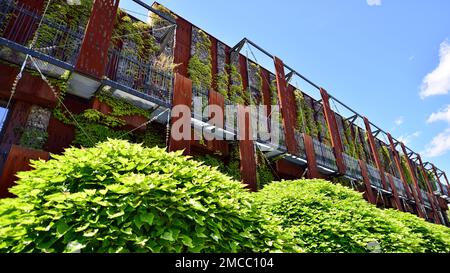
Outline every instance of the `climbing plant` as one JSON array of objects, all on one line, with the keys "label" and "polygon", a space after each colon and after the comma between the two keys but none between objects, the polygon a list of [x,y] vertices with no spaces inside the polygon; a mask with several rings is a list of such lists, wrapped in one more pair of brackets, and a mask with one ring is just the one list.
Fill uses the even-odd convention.
[{"label": "climbing plant", "polygon": [[201,30],[197,30],[196,32],[198,35],[196,42],[193,46],[194,48],[194,53],[191,57],[188,66],[188,71],[189,77],[192,81],[193,87],[198,89],[205,90],[210,90],[212,86],[212,69],[211,46],[211,42],[209,36],[205,32]]},{"label": "climbing plant", "polygon": [[[49,1],[51,1],[44,18],[48,21],[61,26],[66,26],[73,31],[79,31],[87,25],[92,10],[93,0],[80,0],[80,5],[69,5],[66,0],[47,0],[44,2],[45,7]],[[61,54],[68,50],[68,47],[73,49],[79,47],[80,45],[73,43],[71,44],[72,41],[67,42],[64,38],[60,40],[65,43],[64,48],[57,48],[61,45],[54,44],[56,35],[61,35],[61,31],[57,30],[49,24],[42,24],[39,29],[39,34],[34,48],[43,48],[51,46],[55,50]],[[32,39],[29,40],[30,44]]]},{"label": "climbing plant", "polygon": [[142,61],[148,61],[161,49],[151,32],[153,27],[147,23],[133,19],[120,9],[117,14],[116,22],[117,22],[113,30],[111,42],[114,48],[120,48],[122,53],[126,55],[132,56]]},{"label": "climbing plant", "polygon": [[256,151],[257,171],[257,178],[256,176],[257,181],[257,185],[258,189],[261,189],[266,185],[274,181],[274,176],[271,169],[269,164],[266,159],[264,154],[260,151],[258,150]]},{"label": "climbing plant", "polygon": [[228,92],[229,94],[229,82],[230,84],[229,78],[229,74],[227,71],[227,69],[223,69],[225,70],[220,71],[216,76],[217,87],[218,91],[225,99],[229,99]]},{"label": "climbing plant", "polygon": [[231,63],[230,68],[230,75],[231,79],[230,90],[230,96],[229,96],[232,101],[238,104],[245,104],[249,99],[244,89],[242,78],[241,74],[239,73],[237,67]]}]

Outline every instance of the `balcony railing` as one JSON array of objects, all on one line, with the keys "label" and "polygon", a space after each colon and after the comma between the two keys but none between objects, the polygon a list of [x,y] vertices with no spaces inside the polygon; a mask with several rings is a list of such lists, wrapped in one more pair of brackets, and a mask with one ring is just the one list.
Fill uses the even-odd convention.
[{"label": "balcony railing", "polygon": [[306,152],[305,148],[303,135],[297,132],[295,132],[295,137],[298,148],[299,153],[296,155],[302,158],[306,158]]},{"label": "balcony railing", "polygon": [[427,192],[422,189],[420,189],[422,196],[425,206],[430,207],[431,207],[431,204],[430,199]]},{"label": "balcony railing", "polygon": [[322,143],[318,140],[317,139],[313,139],[314,147],[314,152],[315,150],[317,164],[321,166],[329,169],[333,171],[337,171],[338,170],[334,153],[332,148]]},{"label": "balcony railing", "polygon": [[[68,21],[62,18],[56,19],[41,15],[12,0],[0,0],[0,44],[8,47],[17,52],[30,55],[47,62],[65,69],[73,68],[78,56],[79,51],[83,40],[85,29],[85,25],[70,26]],[[19,63],[24,60],[10,51],[2,50],[0,54],[1,58],[14,63]],[[38,35],[36,41],[32,49],[29,48],[37,30]],[[39,29],[38,26],[41,21]]]},{"label": "balcony railing", "polygon": [[407,193],[403,183],[401,180],[394,176],[392,176],[394,183],[395,186],[397,191],[400,196],[405,198],[407,197]]},{"label": "balcony railing", "polygon": [[358,180],[362,180],[363,179],[361,170],[359,164],[358,160],[344,153],[343,152],[343,156],[346,167],[346,175],[353,178]]},{"label": "balcony railing", "polygon": [[381,177],[379,171],[374,167],[370,165],[367,165],[368,173],[371,185],[378,189],[383,189]]},{"label": "balcony railing", "polygon": [[170,107],[173,84],[173,74],[170,72],[160,70],[152,65],[150,62],[141,61],[116,50],[109,50],[108,63],[106,73],[107,80],[105,80],[107,84],[119,89],[123,89],[136,95],[141,96],[159,105]]}]

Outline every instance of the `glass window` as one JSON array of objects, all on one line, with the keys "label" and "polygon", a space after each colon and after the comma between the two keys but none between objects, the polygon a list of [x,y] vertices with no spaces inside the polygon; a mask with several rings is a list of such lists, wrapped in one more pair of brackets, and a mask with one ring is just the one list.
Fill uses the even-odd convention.
[{"label": "glass window", "polygon": [[7,118],[8,110],[6,109],[4,104],[0,101],[0,132],[2,132],[4,124],[5,124]]}]

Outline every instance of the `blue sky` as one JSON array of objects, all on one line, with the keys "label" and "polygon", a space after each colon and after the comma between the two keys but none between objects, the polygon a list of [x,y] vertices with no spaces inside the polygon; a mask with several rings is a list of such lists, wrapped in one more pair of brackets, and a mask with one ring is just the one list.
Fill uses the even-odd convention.
[{"label": "blue sky", "polygon": [[[332,94],[408,145],[412,149],[422,154],[425,161],[431,161],[450,174],[450,8],[450,0],[281,0],[276,1],[262,0],[229,0],[215,1],[193,0],[160,0],[162,4],[229,45],[234,45],[244,37],[251,39],[295,69],[326,89]],[[121,6],[142,13],[146,12],[130,0],[122,0]],[[265,64],[271,65],[270,60],[260,60]]]}]

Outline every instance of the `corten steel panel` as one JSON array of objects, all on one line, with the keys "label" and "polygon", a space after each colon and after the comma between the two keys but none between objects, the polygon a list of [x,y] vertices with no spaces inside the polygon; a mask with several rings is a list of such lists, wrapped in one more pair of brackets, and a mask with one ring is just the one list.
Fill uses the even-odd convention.
[{"label": "corten steel panel", "polygon": [[[407,161],[408,166],[408,170],[413,180],[414,186],[416,190],[417,194],[416,204],[419,217],[424,218],[425,218],[425,216],[420,206],[424,207],[423,206],[424,203],[423,200],[419,185],[418,186],[418,181],[414,171],[414,168],[411,163],[409,159]],[[400,143],[402,150],[405,156],[407,156],[408,152],[407,154],[406,146],[402,143]]]},{"label": "corten steel panel", "polygon": [[[174,81],[174,88],[172,106],[183,105],[187,106],[188,109],[191,109],[192,105],[192,81],[186,77],[185,77],[180,74],[176,73]],[[191,139],[174,140],[172,134],[171,134],[170,138],[169,151],[173,151],[184,150],[184,155],[189,155],[190,151]],[[183,130],[187,130],[191,131],[190,121],[191,117],[190,113],[183,113],[182,117],[172,117],[172,124],[183,118],[185,124],[189,124],[189,128],[183,128]]]},{"label": "corten steel panel", "polygon": [[[55,107],[57,99],[45,81],[43,81],[40,77],[34,76],[27,72],[24,72],[22,77],[19,81],[13,99],[24,101],[47,108]],[[8,100],[11,95],[12,87],[14,80],[19,72],[19,68],[9,66],[4,64],[0,64],[0,99]],[[56,92],[58,92],[57,86],[56,88]]]},{"label": "corten steel panel", "polygon": [[106,67],[108,59],[108,50],[110,45],[112,33],[119,3],[119,0],[95,0],[92,11],[81,47],[75,68],[75,71],[85,74],[97,79],[101,79],[105,74]]},{"label": "corten steel panel", "polygon": [[385,173],[384,168],[381,162],[378,151],[372,131],[368,119],[364,117],[364,122],[368,139],[370,148],[372,153],[372,156],[375,162],[376,166],[380,173],[381,180],[383,188],[386,190],[388,189],[386,179],[384,173]]},{"label": "corten steel panel", "polygon": [[176,69],[177,73],[183,76],[188,77],[188,67],[191,51],[191,44],[192,26],[189,22],[185,20],[178,16],[176,20],[177,22],[176,38],[174,53],[174,63],[179,64],[179,65]]},{"label": "corten steel panel", "polygon": [[279,159],[281,160],[276,161],[276,170],[281,179],[285,179],[294,180],[292,179],[297,179],[301,178],[305,169],[284,159]]},{"label": "corten steel panel", "polygon": [[209,36],[211,43],[211,55],[212,75],[212,88],[215,90],[217,90],[217,82],[218,64],[218,59],[217,52],[218,54],[217,46],[218,42],[217,39],[211,36]]},{"label": "corten steel panel", "polygon": [[[21,13],[16,16],[11,18],[4,32],[3,37],[7,39],[15,42],[21,44],[25,44],[33,39],[36,30],[39,23],[38,20],[34,19],[31,15],[38,15],[42,14],[43,9],[44,5],[44,0],[19,0],[17,2],[18,6],[26,9],[32,13],[28,14]],[[33,27],[29,28],[30,24],[33,24]]]},{"label": "corten steel panel", "polygon": [[309,179],[320,178],[322,178],[317,166],[316,156],[315,154],[314,145],[312,137],[308,135],[305,133],[303,133],[304,144],[307,161],[307,165],[308,167],[307,171],[307,175]]},{"label": "corten steel panel", "polygon": [[240,73],[242,77],[242,80],[244,92],[249,92],[248,87],[249,87],[248,76],[247,64],[247,60],[243,55],[239,54],[239,59]]},{"label": "corten steel panel", "polygon": [[[147,127],[146,123],[150,120],[146,117],[141,115],[127,115],[125,116],[121,116],[118,118],[125,122],[125,127],[124,125],[122,129],[127,131],[130,130],[134,130],[145,131]],[[91,108],[96,110],[102,113],[107,115],[111,113],[112,112],[112,108],[108,105],[107,104],[102,102],[97,98],[93,98]]]},{"label": "corten steel panel", "polygon": [[332,147],[333,147],[336,159],[336,163],[338,168],[338,172],[342,175],[346,173],[346,167],[344,161],[343,154],[342,156],[343,151],[343,147],[341,138],[338,129],[337,124],[334,113],[331,109],[329,101],[329,95],[325,90],[321,88],[320,91],[322,99],[324,115],[327,123],[328,131],[331,137]]},{"label": "corten steel panel", "polygon": [[377,201],[374,195],[371,185],[367,167],[365,161],[361,160],[359,160],[359,163],[363,179],[363,181],[365,185],[365,193],[368,200],[371,204],[377,204]]},{"label": "corten steel panel", "polygon": [[13,186],[17,180],[16,173],[22,171],[27,171],[32,169],[30,165],[30,160],[39,160],[37,159],[48,160],[49,158],[49,153],[44,151],[38,150],[29,149],[19,146],[13,145],[10,150],[7,158],[3,168],[2,174],[0,178],[0,198],[10,197],[14,196],[8,192],[8,189]]},{"label": "corten steel panel", "polygon": [[240,132],[245,132],[245,135],[244,139],[239,140],[240,156],[240,168],[241,178],[243,183],[248,185],[248,188],[253,191],[257,191],[256,170],[256,161],[254,143],[252,139],[251,130],[252,130],[251,125],[250,115],[245,114],[246,107],[242,105],[238,105],[238,127]]},{"label": "corten steel panel", "polygon": [[284,65],[282,61],[278,58],[274,56],[274,61],[275,67],[277,84],[279,100],[282,116],[283,123],[285,131],[285,141],[288,152],[295,155],[299,153],[298,149],[299,149],[296,141],[294,131],[295,127],[295,118],[294,114],[296,110],[295,103],[295,99],[292,90],[288,90],[287,85],[284,69]]},{"label": "corten steel panel", "polygon": [[418,203],[418,199],[417,196],[413,195],[410,190],[409,186],[407,182],[406,176],[401,165],[401,161],[398,152],[395,147],[392,136],[388,133],[387,135],[389,142],[390,148],[393,155],[395,164],[403,184],[406,192],[409,199],[414,198]]},{"label": "corten steel panel", "polygon": [[[75,126],[65,124],[58,120],[52,115],[50,119],[49,124],[47,128],[48,135],[47,142],[44,146],[44,150],[54,154],[59,154],[63,152],[65,148],[70,147],[75,137]],[[64,104],[75,116],[81,113],[90,107],[89,101],[76,96],[67,93],[64,100]]]},{"label": "corten steel panel", "polygon": [[429,197],[431,205],[433,212],[433,216],[435,220],[436,223],[441,224],[441,220],[438,214],[438,213],[435,203],[436,205],[437,200],[433,192],[433,190],[429,180],[428,177],[427,173],[423,164],[423,162],[420,155],[417,155],[417,158],[419,162],[419,166],[422,172],[422,174],[424,178],[428,189]]},{"label": "corten steel panel", "polygon": [[[229,146],[226,140],[219,140],[213,139],[215,140],[207,141],[207,145],[209,149],[215,152],[220,152],[221,156],[225,156],[229,155]],[[215,105],[219,106],[223,112],[225,108],[224,103],[224,99],[223,95],[213,90],[210,90],[209,95],[209,105]],[[224,120],[222,118],[222,124],[218,127],[222,128],[224,127],[224,123],[223,125]],[[212,109],[210,109],[209,117],[212,118]]]},{"label": "corten steel panel", "polygon": [[401,211],[404,211],[403,207],[401,202],[396,188],[395,185],[394,181],[391,175],[392,174],[387,174],[387,176],[389,183],[390,183],[393,194],[394,203],[397,209]]}]

